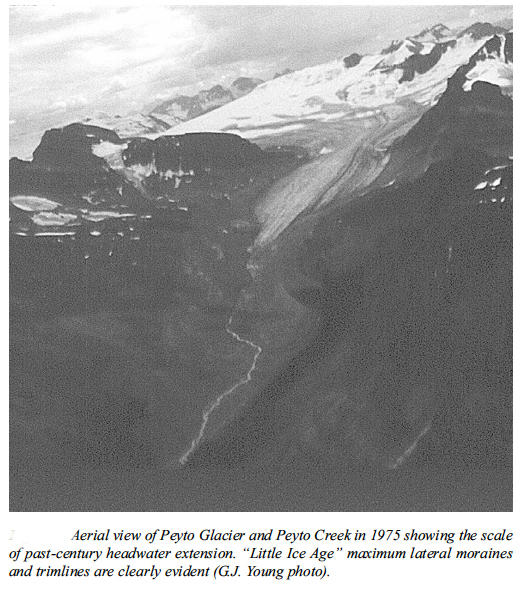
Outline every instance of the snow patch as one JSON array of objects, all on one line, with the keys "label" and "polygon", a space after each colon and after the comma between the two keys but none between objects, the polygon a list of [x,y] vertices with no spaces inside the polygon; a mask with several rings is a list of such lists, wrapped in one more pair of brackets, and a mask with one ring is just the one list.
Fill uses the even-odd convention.
[{"label": "snow patch", "polygon": [[75,236],[75,232],[40,232],[33,234],[37,237],[48,236],[60,236],[58,237],[65,236]]},{"label": "snow patch", "polygon": [[484,61],[478,61],[476,65],[467,75],[467,80],[463,86],[463,91],[470,91],[474,82],[479,81],[483,81],[500,87],[505,94],[509,95],[513,95],[513,63],[498,62],[494,59],[488,59]]},{"label": "snow patch", "polygon": [[32,219],[35,224],[41,226],[49,226],[66,225],[72,221],[76,220],[78,216],[71,214],[62,213],[44,212],[40,212],[33,216]]},{"label": "snow patch", "polygon": [[320,150],[319,155],[325,155],[333,152],[333,149],[330,148],[325,146]]},{"label": "snow patch", "polygon": [[122,157],[122,152],[128,147],[128,143],[120,144],[115,144],[108,141],[103,141],[99,143],[92,145],[92,153],[96,156],[104,159],[113,170],[124,170],[125,166]]},{"label": "snow patch", "polygon": [[60,203],[55,202],[41,197],[31,196],[16,196],[10,198],[10,202],[18,208],[25,211],[50,211],[60,206]]},{"label": "snow patch", "polygon": [[132,213],[121,213],[113,211],[93,211],[83,215],[83,219],[95,222],[99,222],[110,218],[114,218],[135,217],[136,215]]}]

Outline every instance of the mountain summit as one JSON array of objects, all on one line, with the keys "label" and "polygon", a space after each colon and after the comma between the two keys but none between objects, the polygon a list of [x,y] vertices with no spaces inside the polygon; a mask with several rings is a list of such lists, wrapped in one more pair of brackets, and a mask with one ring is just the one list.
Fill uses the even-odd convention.
[{"label": "mountain summit", "polygon": [[448,37],[451,33],[450,29],[444,25],[439,23],[429,28],[426,28],[416,35],[415,34],[414,38],[423,42],[437,42]]}]

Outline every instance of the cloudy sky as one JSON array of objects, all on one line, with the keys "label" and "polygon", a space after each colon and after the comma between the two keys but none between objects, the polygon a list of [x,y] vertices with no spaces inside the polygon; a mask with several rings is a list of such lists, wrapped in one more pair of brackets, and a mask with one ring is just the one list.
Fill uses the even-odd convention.
[{"label": "cloudy sky", "polygon": [[404,38],[440,21],[452,28],[479,20],[496,22],[512,16],[511,6],[305,6],[283,5],[240,6],[221,5],[189,6],[87,6],[81,7],[41,6],[13,6],[10,10],[10,129],[14,155],[27,156],[23,151],[39,138],[44,129],[103,112],[111,114],[125,114],[180,93],[193,94],[216,83],[229,84],[240,75],[269,78],[286,67],[295,69],[337,58],[354,51],[361,53],[378,50],[393,39]]}]

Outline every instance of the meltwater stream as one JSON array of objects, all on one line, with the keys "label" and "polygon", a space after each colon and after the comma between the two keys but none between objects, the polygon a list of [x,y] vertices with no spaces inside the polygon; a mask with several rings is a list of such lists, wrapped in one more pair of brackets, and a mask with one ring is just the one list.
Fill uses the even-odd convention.
[{"label": "meltwater stream", "polygon": [[262,350],[262,348],[253,342],[238,335],[231,327],[233,315],[231,315],[225,328],[226,332],[239,342],[246,344],[255,350],[254,356],[250,367],[246,375],[242,378],[230,388],[223,392],[206,410],[203,414],[202,419],[202,424],[197,437],[191,442],[191,446],[179,460],[181,464],[185,465],[191,454],[201,442],[210,417],[211,413],[218,408],[224,398],[232,394],[237,389],[248,382],[252,379],[252,374],[256,368],[257,362]]}]

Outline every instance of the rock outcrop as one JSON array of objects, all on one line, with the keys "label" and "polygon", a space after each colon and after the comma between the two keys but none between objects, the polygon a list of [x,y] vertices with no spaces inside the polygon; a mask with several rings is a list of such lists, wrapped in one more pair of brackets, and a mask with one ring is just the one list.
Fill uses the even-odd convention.
[{"label": "rock outcrop", "polygon": [[356,53],[353,53],[343,59],[344,67],[349,68],[355,67],[355,66],[359,64],[362,58],[362,56]]}]

